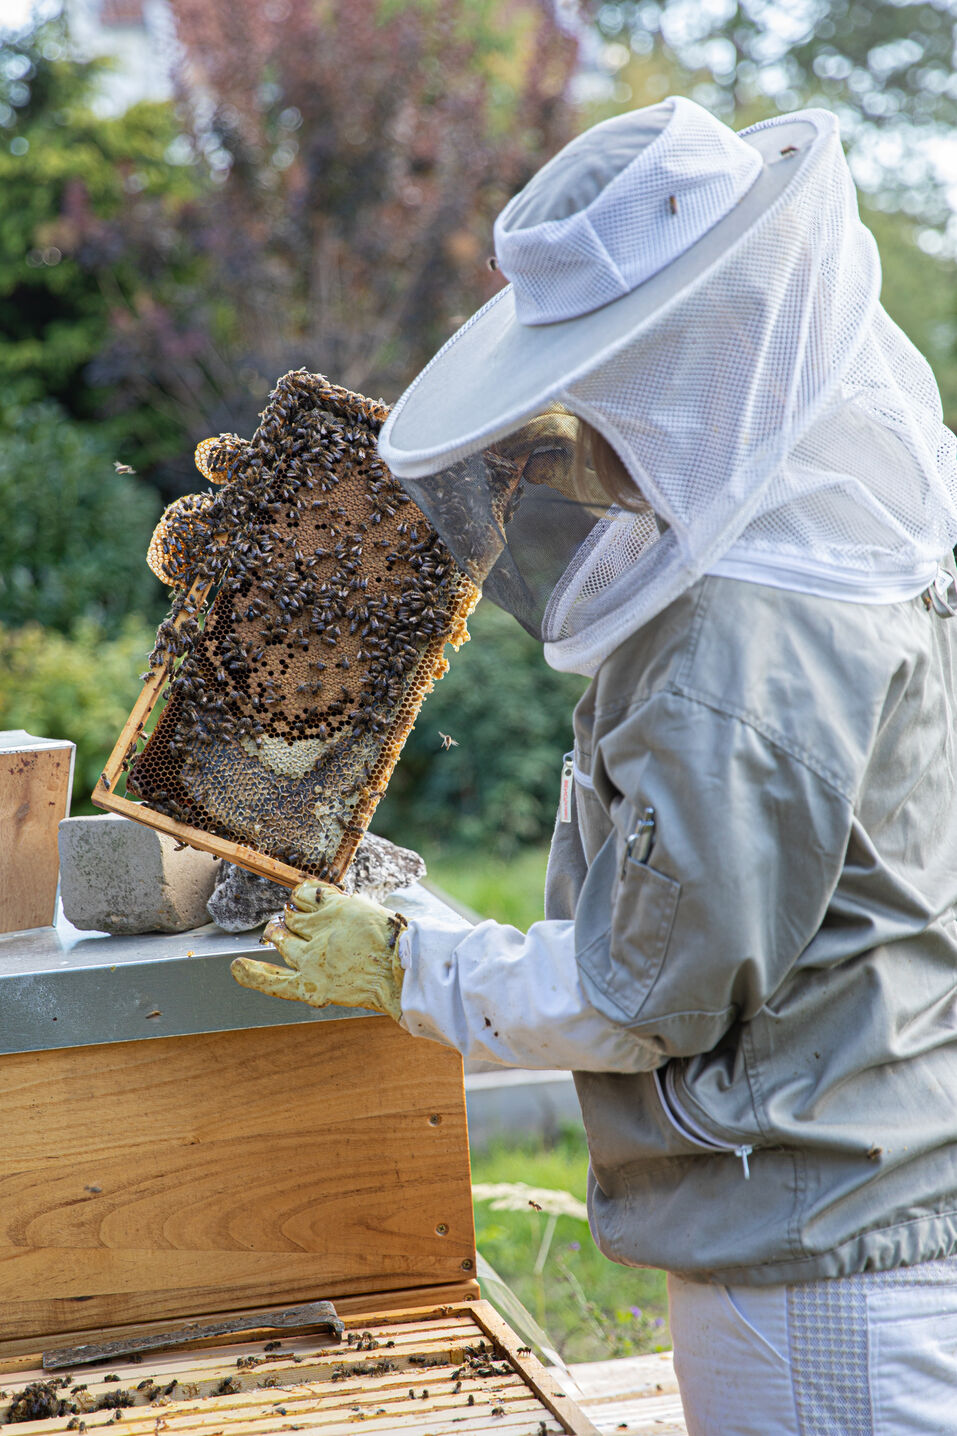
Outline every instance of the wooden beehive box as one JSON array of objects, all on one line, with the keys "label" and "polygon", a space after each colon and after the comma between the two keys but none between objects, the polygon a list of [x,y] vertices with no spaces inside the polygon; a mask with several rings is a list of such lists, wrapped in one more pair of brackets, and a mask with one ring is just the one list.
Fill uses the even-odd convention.
[{"label": "wooden beehive box", "polygon": [[[590,1432],[595,1430],[478,1295],[462,1070],[459,1054],[408,1035],[388,1019],[339,1010],[318,1013],[240,989],[228,975],[229,959],[250,947],[248,939],[215,932],[125,939],[78,933],[62,926],[0,937],[0,1211],[0,1418],[29,1384],[52,1379],[39,1368],[42,1352],[321,1299],[332,1301],[347,1330],[341,1343],[321,1332],[256,1331],[75,1369],[69,1381],[44,1397],[63,1409],[26,1423],[29,1430],[54,1432],[120,1420],[125,1431],[230,1433],[351,1430],[357,1420],[380,1432]],[[109,1404],[120,1391],[137,1403],[117,1417]]]},{"label": "wooden beehive box", "polygon": [[54,923],[58,877],[57,824],[69,811],[75,749],[71,742],[36,737],[23,730],[0,731],[0,932],[16,931]]}]

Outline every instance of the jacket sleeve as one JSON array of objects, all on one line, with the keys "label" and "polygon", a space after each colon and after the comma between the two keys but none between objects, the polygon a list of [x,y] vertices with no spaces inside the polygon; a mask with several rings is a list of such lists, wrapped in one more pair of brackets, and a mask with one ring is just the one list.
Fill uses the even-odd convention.
[{"label": "jacket sleeve", "polygon": [[[453,1045],[469,1057],[531,1068],[627,1072],[649,1071],[671,1059],[710,1051],[734,1022],[752,1017],[787,977],[822,924],[843,865],[853,806],[829,775],[743,719],[668,692],[641,705],[603,736],[591,768],[596,795],[613,828],[587,868],[574,915],[534,923],[527,934],[495,922],[412,920],[403,945],[402,1023],[411,1032]],[[643,863],[628,855],[628,839],[647,806],[655,813],[654,845]]]},{"label": "jacket sleeve", "polygon": [[[576,953],[584,994],[597,1011],[622,1024],[657,1053],[657,1062],[710,1051],[734,1022],[751,1018],[788,976],[823,923],[843,865],[853,814],[852,803],[834,779],[793,746],[788,749],[752,722],[668,690],[656,694],[603,734],[591,764],[596,797],[612,821],[612,831],[590,864],[575,913]],[[628,855],[628,838],[649,806],[654,812],[654,843],[644,862]]]},{"label": "jacket sleeve", "polygon": [[458,1048],[466,1057],[527,1068],[596,1071],[637,1072],[656,1064],[650,1046],[613,1019],[596,1010],[586,998],[576,960],[574,923],[569,920],[547,920],[533,924],[526,935],[510,926],[487,920],[474,926],[459,918],[441,922],[433,918],[411,920],[399,943],[404,970],[401,1024],[414,1035],[424,1036]]}]

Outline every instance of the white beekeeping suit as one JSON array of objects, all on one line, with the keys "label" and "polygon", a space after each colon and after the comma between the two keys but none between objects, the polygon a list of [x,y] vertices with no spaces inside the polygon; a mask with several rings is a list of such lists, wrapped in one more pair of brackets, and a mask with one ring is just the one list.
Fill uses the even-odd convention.
[{"label": "white beekeeping suit", "polygon": [[[497,262],[511,283],[452,337],[390,413],[380,451],[465,566],[483,567],[484,591],[542,638],[549,663],[594,678],[576,713],[572,775],[550,855],[546,919],[524,934],[495,923],[440,927],[413,921],[403,939],[402,1024],[475,1057],[574,1070],[591,1151],[590,1212],[595,1238],[611,1258],[669,1270],[676,1363],[691,1432],[816,1435],[953,1431],[957,1373],[945,1333],[957,1327],[957,1039],[957,861],[957,662],[950,552],[957,535],[954,447],[929,367],[880,307],[877,248],[859,218],[833,115],[808,110],[735,134],[681,98],[605,123],[565,148],[505,210],[496,225]],[[507,497],[483,482],[482,449],[522,454],[522,426],[556,403],[610,443],[635,491],[598,503],[594,483],[549,482],[557,420]]]},{"label": "white beekeeping suit", "polygon": [[[912,597],[931,586],[957,534],[955,439],[942,423],[938,390],[928,365],[879,305],[880,268],[874,239],[861,223],[834,116],[815,109],[733,133],[688,99],[675,98],[596,126],[552,159],[507,206],[494,226],[498,265],[511,282],[453,336],[394,406],[380,437],[380,451],[466,568],[481,554],[484,592],[542,638],[551,665],[591,675],[630,636],[672,604],[706,573],[872,606]],[[448,992],[447,1038],[465,1050],[527,1065],[619,1068],[625,1037],[581,1005],[572,938],[550,925],[519,944],[513,935],[491,938],[509,981],[553,994],[542,1019],[550,1035],[545,1052],[512,1034],[492,1053],[488,1026],[458,990]],[[491,476],[483,484],[482,449],[507,444],[530,418],[557,401],[609,439],[646,504],[605,507],[541,483],[523,482],[503,513]],[[490,990],[504,991],[480,950],[481,932],[469,938],[476,969]],[[558,1047],[561,993],[578,1036]],[[431,973],[426,979],[432,1008],[440,1001]],[[451,465],[469,459],[467,480]],[[484,575],[488,553],[498,551],[498,562]],[[531,1003],[513,1005],[535,1021]]]}]

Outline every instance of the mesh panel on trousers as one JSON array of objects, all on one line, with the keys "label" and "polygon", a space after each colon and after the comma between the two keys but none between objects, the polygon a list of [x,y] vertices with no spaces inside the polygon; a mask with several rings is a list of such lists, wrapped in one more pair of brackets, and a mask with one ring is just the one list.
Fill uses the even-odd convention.
[{"label": "mesh panel on trousers", "polygon": [[795,1402],[801,1436],[870,1436],[873,1430],[868,1363],[867,1294],[871,1290],[939,1284],[957,1285],[957,1257],[882,1272],[868,1272],[842,1278],[792,1285],[787,1292],[790,1354]]}]

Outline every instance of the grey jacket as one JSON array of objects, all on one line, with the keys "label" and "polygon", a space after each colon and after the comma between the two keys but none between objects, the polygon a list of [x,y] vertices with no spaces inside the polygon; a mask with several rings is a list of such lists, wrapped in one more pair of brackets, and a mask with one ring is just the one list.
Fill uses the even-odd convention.
[{"label": "grey jacket", "polygon": [[[706,578],[607,659],[575,712],[575,795],[569,822],[557,822],[549,863],[545,919],[524,933],[503,924],[413,916],[403,940],[402,1022],[411,1032],[452,1044],[475,1059],[574,1070],[591,1152],[590,1211],[596,1241],[616,1261],[665,1267],[692,1279],[765,1284],[894,1267],[948,1254],[957,1247],[957,679],[957,620],[940,618],[919,599],[876,607],[811,597],[725,578]],[[647,806],[654,809],[654,842],[644,862],[628,842]]]},{"label": "grey jacket", "polygon": [[[591,1152],[590,1209],[595,1237],[605,1254],[623,1263],[664,1267],[692,1279],[759,1284],[807,1280],[934,1259],[957,1249],[957,620],[941,619],[919,599],[881,606],[853,604],[708,577],[607,659],[575,711],[575,821],[556,824],[545,904],[552,923],[573,923],[580,983],[591,1006],[641,1047],[643,1071],[579,1072],[575,1076]],[[654,809],[654,844],[644,862],[625,850],[646,806]]]}]

